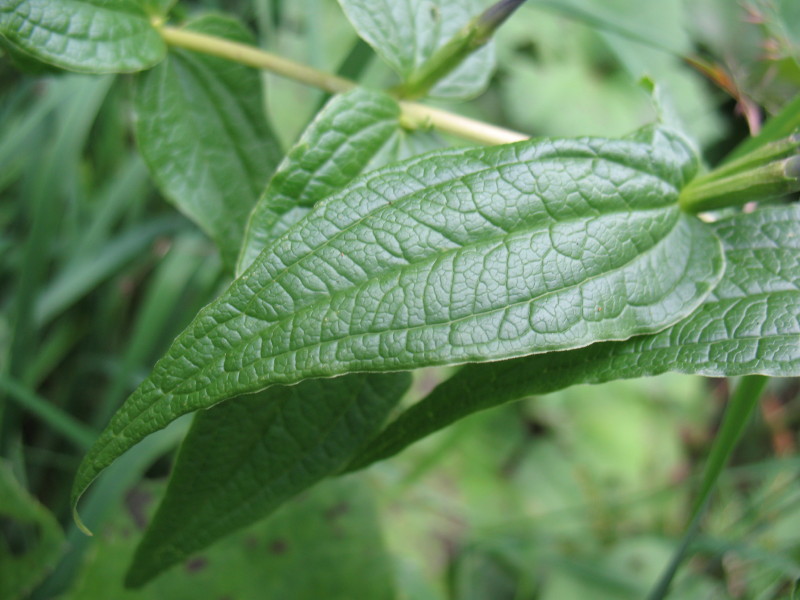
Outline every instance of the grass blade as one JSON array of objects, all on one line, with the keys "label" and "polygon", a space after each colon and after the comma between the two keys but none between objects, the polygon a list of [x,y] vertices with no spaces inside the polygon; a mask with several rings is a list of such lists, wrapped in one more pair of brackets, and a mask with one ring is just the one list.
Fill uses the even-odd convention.
[{"label": "grass blade", "polygon": [[30,412],[57,432],[83,450],[87,450],[97,437],[97,433],[76,419],[55,406],[15,380],[0,374],[0,389],[20,407]]},{"label": "grass blade", "polygon": [[751,415],[756,406],[768,380],[765,376],[753,375],[742,378],[730,399],[719,431],[712,446],[699,492],[692,510],[692,518],[676,551],[653,591],[648,595],[648,600],[662,600],[666,598],[672,582],[688,552],[690,546],[698,532],[701,519],[716,483],[719,477],[749,421]]}]

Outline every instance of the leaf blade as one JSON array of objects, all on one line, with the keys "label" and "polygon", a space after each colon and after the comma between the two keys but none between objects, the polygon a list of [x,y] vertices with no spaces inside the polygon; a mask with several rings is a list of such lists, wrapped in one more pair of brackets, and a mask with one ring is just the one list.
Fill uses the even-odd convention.
[{"label": "leaf blade", "polygon": [[[280,149],[262,110],[260,81],[256,70],[213,57],[175,48],[161,65],[141,76],[136,95],[136,135],[140,150],[152,175],[165,197],[200,226],[215,241],[228,265],[234,264],[249,214],[279,159]],[[219,16],[207,16],[194,20],[186,28],[239,41],[252,42],[252,35],[236,20]]]},{"label": "leaf blade", "polygon": [[151,24],[147,14],[135,0],[62,0],[55,2],[48,0],[8,0],[0,6],[0,33],[25,52],[40,60],[65,69],[90,73],[133,72],[149,68],[163,60],[166,54],[166,46],[157,31]]},{"label": "leaf blade", "polygon": [[[339,0],[341,7],[361,38],[368,42],[375,50],[404,80],[416,72],[433,54],[474,17],[480,13],[483,6],[479,0],[412,0],[404,2],[356,0]],[[460,98],[473,96],[485,88],[495,64],[493,43],[474,53],[430,90],[432,96],[447,98]]]},{"label": "leaf blade", "polygon": [[639,333],[657,331],[691,313],[718,281],[722,270],[721,247],[712,233],[696,219],[680,213],[675,206],[678,190],[695,171],[694,155],[679,138],[656,130],[644,138],[613,141],[589,139],[528,142],[501,147],[460,150],[432,154],[380,170],[358,180],[324,202],[259,256],[256,262],[222,297],[203,310],[122,408],[86,459],[75,481],[75,500],[99,471],[128,447],[181,414],[272,385],[359,371],[405,370],[422,366],[484,361],[581,346],[604,339],[623,339]]},{"label": "leaf blade", "polygon": [[342,467],[382,423],[410,384],[410,377],[404,373],[371,376],[350,375],[331,381],[313,380],[289,387],[274,387],[257,395],[241,398],[198,414],[176,461],[167,492],[137,551],[126,581],[128,585],[139,587],[157,574],[232,532],[272,513],[286,501]]},{"label": "leaf blade", "polygon": [[[621,342],[600,343],[582,349],[491,364],[469,365],[440,386],[428,397],[396,419],[348,468],[354,470],[395,454],[415,441],[474,412],[533,395],[546,394],[575,384],[607,382],[616,379],[658,375],[670,371],[711,376],[763,375],[781,377],[800,376],[800,325],[797,321],[800,308],[800,209],[796,206],[771,208],[723,220],[711,225],[723,242],[727,259],[725,276],[700,308],[688,318],[661,332]],[[738,323],[738,335],[730,336],[717,328],[726,323]]]}]

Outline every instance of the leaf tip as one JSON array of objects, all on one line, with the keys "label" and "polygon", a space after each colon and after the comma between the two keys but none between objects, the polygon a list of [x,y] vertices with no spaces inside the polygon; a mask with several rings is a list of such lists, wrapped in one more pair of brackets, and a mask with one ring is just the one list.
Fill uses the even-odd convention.
[{"label": "leaf tip", "polygon": [[81,532],[90,537],[94,537],[92,532],[85,524],[82,520],[77,510],[76,505],[72,510],[73,519],[76,525]]}]

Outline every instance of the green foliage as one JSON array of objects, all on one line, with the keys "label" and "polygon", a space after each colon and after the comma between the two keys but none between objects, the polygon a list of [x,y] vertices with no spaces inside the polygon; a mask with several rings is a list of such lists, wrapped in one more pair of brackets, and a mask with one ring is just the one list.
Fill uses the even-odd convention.
[{"label": "green foliage", "polygon": [[[780,598],[798,578],[795,501],[800,490],[776,456],[792,448],[790,409],[800,371],[800,210],[790,200],[800,186],[797,109],[800,69],[793,2],[753,2],[748,16],[721,0],[646,3],[624,0],[527,3],[498,34],[499,68],[495,77],[494,30],[523,3],[505,0],[487,8],[481,0],[311,3],[144,0],[0,0],[0,49],[22,76],[0,64],[0,194],[0,279],[0,513],[0,595],[14,598],[183,597],[199,585],[208,595],[262,598],[612,598],[711,597],[732,589],[739,597]],[[616,384],[669,371],[711,377],[744,376],[713,444],[712,384],[680,377]],[[731,95],[756,130],[760,106],[773,115],[759,135],[739,140],[740,121],[700,74]],[[256,66],[337,94],[327,100],[255,71]],[[103,535],[89,541],[67,517],[85,491],[80,514]],[[466,149],[435,131],[499,145]],[[752,456],[766,459],[757,475],[735,471]],[[408,451],[362,475],[337,476],[381,461],[412,445]],[[697,553],[726,559],[713,568],[684,558]],[[742,436],[760,396],[764,421]],[[307,56],[312,68],[256,48]],[[453,111],[449,102],[487,90],[486,95]],[[172,473],[169,485],[136,483],[146,478]],[[638,81],[659,92],[655,111]],[[521,126],[539,137],[528,140],[503,126]],[[174,459],[155,462],[186,436]],[[64,524],[70,551],[63,552],[57,518]],[[696,487],[688,472],[704,468],[706,476]],[[196,4],[228,13],[195,15]],[[283,158],[275,130],[292,147]],[[729,557],[750,561],[744,575]],[[60,68],[96,74],[57,76]],[[436,107],[410,100],[439,98]]]},{"label": "green foliage", "polygon": [[710,376],[760,374],[775,376],[796,376],[800,369],[800,349],[795,342],[800,334],[800,323],[787,316],[800,314],[800,274],[795,266],[800,259],[800,208],[768,208],[754,214],[730,217],[712,225],[723,242],[726,260],[726,271],[721,281],[699,309],[686,319],[654,335],[634,337],[626,341],[602,343],[572,351],[541,355],[508,361],[467,366],[398,418],[354,460],[351,469],[359,468],[392,455],[419,439],[473,412],[534,395],[548,393],[579,383],[600,383],[614,380],[656,375],[672,371]]},{"label": "green foliage", "polygon": [[103,467],[138,441],[184,413],[269,386],[357,371],[393,370],[508,357],[579,347],[598,340],[619,339],[658,330],[686,316],[705,298],[722,272],[720,247],[710,230],[676,208],[677,192],[694,170],[694,158],[680,140],[658,131],[651,133],[655,142],[590,140],[536,142],[489,149],[444,152],[376,171],[318,205],[306,218],[265,249],[253,265],[220,298],[202,312],[117,414],[85,460],[75,483],[75,500]]},{"label": "green foliage", "polygon": [[[356,30],[401,77],[405,81],[413,78],[423,67],[429,59],[475,16],[480,13],[483,2],[479,0],[411,0],[402,2],[363,0],[339,0],[340,4]],[[462,63],[433,86],[430,92],[433,97],[460,98],[473,96],[485,88],[494,66],[494,49],[489,45],[466,58]]]},{"label": "green foliage", "polygon": [[9,464],[4,461],[0,465],[0,525],[14,540],[21,548],[8,548],[5,543],[0,546],[0,596],[5,599],[14,600],[24,597],[45,574],[59,556],[64,539],[59,524],[50,512],[29,496],[25,490],[16,480]]},{"label": "green foliage", "polygon": [[[136,132],[140,150],[155,180],[167,198],[192,219],[215,241],[227,263],[231,266],[235,261],[249,214],[279,160],[280,150],[262,111],[262,93],[257,73],[245,67],[184,50],[171,50],[166,61],[143,75],[139,82],[136,99],[138,117]],[[207,16],[187,24],[187,29],[247,43],[253,41],[251,34],[235,20],[216,16]]]},{"label": "green foliage", "polygon": [[129,493],[126,512],[116,515],[109,524],[97,550],[87,562],[72,592],[64,600],[100,600],[110,598],[122,600],[191,600],[200,594],[213,598],[231,597],[243,600],[257,600],[265,598],[289,598],[299,600],[368,598],[372,600],[391,600],[394,596],[391,567],[381,535],[375,502],[369,486],[350,478],[328,482],[290,503],[275,517],[246,532],[231,536],[186,564],[184,568],[166,574],[142,592],[123,589],[122,582],[140,535],[161,490],[152,486],[136,488]]},{"label": "green foliage", "polygon": [[129,72],[150,68],[165,58],[166,46],[158,33],[151,25],[147,15],[137,0],[59,0],[55,2],[48,0],[6,0],[0,7],[0,33],[25,52],[40,60],[65,69],[94,73]]}]

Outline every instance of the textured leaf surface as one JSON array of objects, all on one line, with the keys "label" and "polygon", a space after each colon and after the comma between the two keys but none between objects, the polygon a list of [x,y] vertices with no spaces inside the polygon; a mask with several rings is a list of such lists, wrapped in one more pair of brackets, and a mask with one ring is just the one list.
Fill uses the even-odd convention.
[{"label": "textured leaf surface", "polygon": [[75,482],[75,499],[104,467],[137,441],[185,413],[273,385],[360,371],[387,371],[515,357],[658,331],[690,314],[716,285],[723,268],[720,244],[708,227],[677,209],[678,190],[695,172],[694,156],[681,140],[657,130],[633,139],[612,141],[599,139],[549,140],[430,154],[371,173],[316,206],[308,216],[262,252],[248,271],[198,316],[114,417],[82,464]]},{"label": "textured leaf surface", "polygon": [[333,98],[308,127],[299,141],[285,157],[250,216],[237,268],[240,273],[247,268],[264,247],[307,214],[316,203],[340,189],[368,167],[375,157],[400,129],[398,104],[387,95],[359,88]]},{"label": "textured leaf surface", "polygon": [[599,343],[582,349],[489,364],[467,366],[392,423],[348,468],[355,469],[395,454],[413,442],[474,412],[528,396],[548,393],[579,383],[600,383],[617,379],[657,375],[669,371],[714,376],[733,376],[759,374],[781,377],[800,376],[800,206],[765,208],[755,213],[736,216],[710,225],[723,241],[726,257],[726,270],[723,279],[699,309],[688,318],[658,334],[633,338],[624,342]]},{"label": "textured leaf surface", "polygon": [[390,600],[394,598],[392,565],[382,539],[379,518],[371,488],[357,477],[348,477],[325,482],[284,507],[270,519],[246,530],[235,533],[139,590],[123,589],[123,580],[141,529],[146,523],[154,502],[159,497],[159,485],[139,485],[127,495],[125,506],[94,540],[94,551],[89,553],[77,580],[62,600],[271,600]]},{"label": "textured leaf surface", "polygon": [[7,522],[14,522],[21,529],[29,526],[31,537],[36,540],[32,546],[21,553],[12,552],[7,546],[5,538],[0,545],[0,598],[11,600],[26,597],[28,593],[43,577],[61,553],[63,536],[57,521],[52,514],[30,497],[16,480],[9,465],[0,461],[0,518]]},{"label": "textured leaf surface", "polygon": [[407,372],[369,376],[354,374],[331,380],[310,380],[295,386],[276,386],[253,396],[240,398],[198,414],[178,456],[167,492],[137,552],[127,580],[131,584],[137,586],[220,538],[271,513],[284,502],[344,466],[383,423],[410,384]]},{"label": "textured leaf surface", "polygon": [[93,73],[130,72],[150,68],[165,58],[166,47],[158,32],[151,25],[148,17],[137,0],[3,0],[0,4],[0,34],[37,59],[66,69]]},{"label": "textured leaf surface", "polygon": [[[222,59],[178,49],[171,51],[167,60],[141,77],[136,96],[137,120],[136,133],[140,149],[157,184],[166,197],[193,220],[215,241],[228,265],[234,264],[250,212],[279,160],[280,152],[277,142],[264,116],[260,81],[257,71]],[[194,21],[187,29],[252,44],[252,36],[235,20],[217,16],[207,16]]]},{"label": "textured leaf surface", "polygon": [[[401,2],[390,0],[339,0],[346,15],[360,36],[370,44],[383,59],[405,79],[420,68],[432,54],[473,18],[481,13],[484,3],[479,0],[405,0]],[[431,95],[441,97],[466,97],[474,95],[485,88],[494,66],[494,49],[491,41],[487,46],[475,52],[431,90]]]}]

